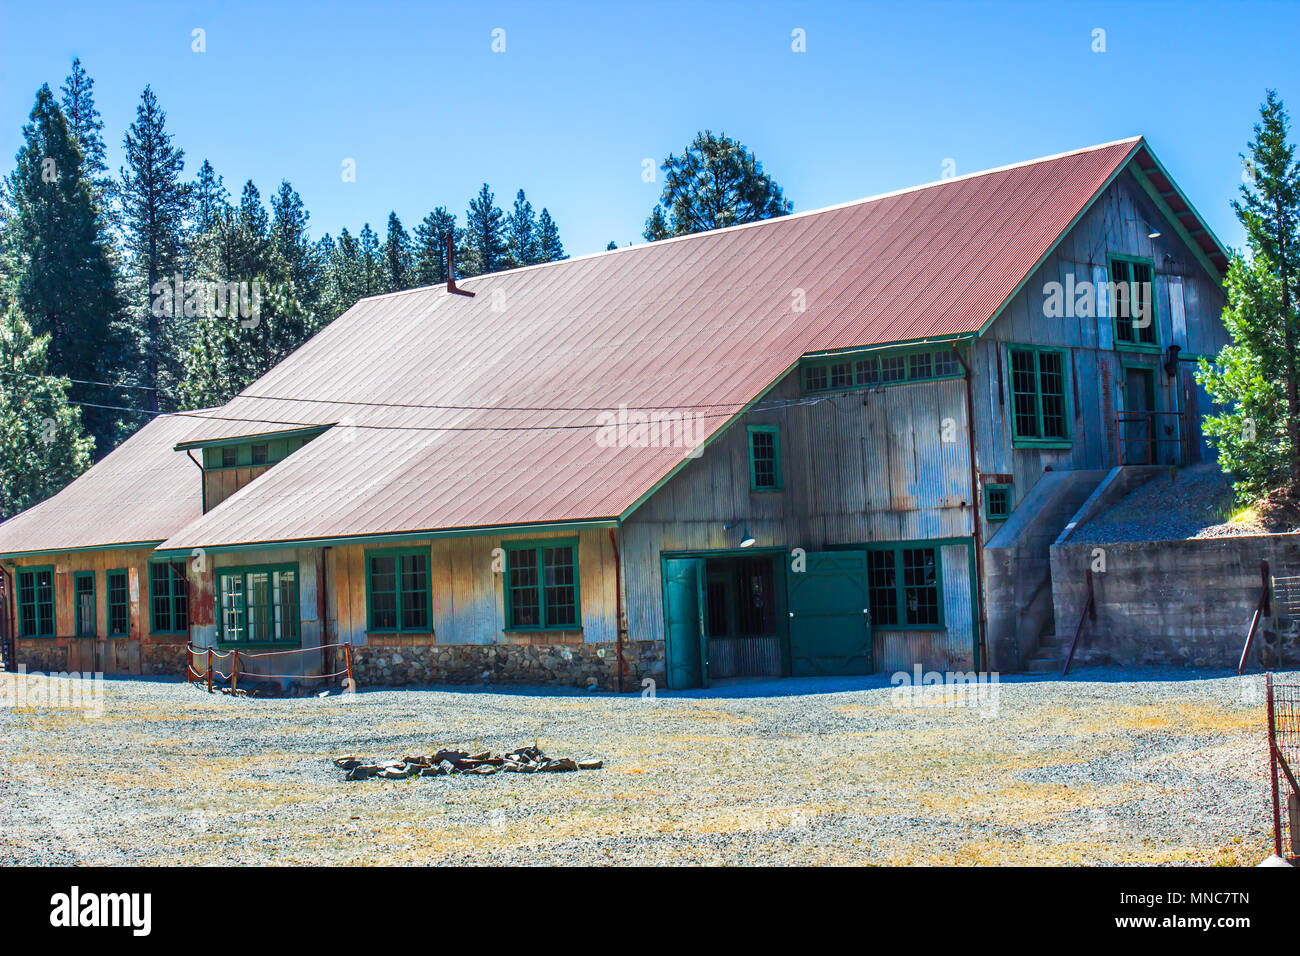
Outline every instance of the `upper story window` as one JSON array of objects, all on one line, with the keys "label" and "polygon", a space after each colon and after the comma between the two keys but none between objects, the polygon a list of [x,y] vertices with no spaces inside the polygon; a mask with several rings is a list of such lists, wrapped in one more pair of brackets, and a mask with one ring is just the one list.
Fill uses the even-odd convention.
[{"label": "upper story window", "polygon": [[1066,444],[1069,439],[1069,420],[1066,390],[1065,352],[1055,349],[1012,346],[1008,350],[1012,407],[1013,438],[1017,444]]},{"label": "upper story window", "polygon": [[430,614],[429,552],[423,549],[371,551],[366,554],[368,607],[368,630],[380,632],[389,631],[427,631],[431,629]]},{"label": "upper story window", "polygon": [[54,567],[39,567],[39,568],[19,569],[17,573],[17,599],[20,637],[55,637]]},{"label": "upper story window", "polygon": [[750,486],[752,491],[776,491],[782,489],[781,480],[779,430],[777,426],[755,425],[748,428],[750,474]]},{"label": "upper story window", "polygon": [[1155,317],[1153,260],[1137,257],[1110,255],[1109,260],[1111,286],[1110,307],[1115,345],[1159,348]]},{"label": "upper story window", "polygon": [[149,564],[152,632],[157,633],[186,633],[189,627],[188,616],[188,586],[185,561],[157,561]]},{"label": "upper story window", "polygon": [[264,465],[269,462],[268,446],[265,442],[251,445],[251,465]]},{"label": "upper story window", "polygon": [[950,346],[922,348],[904,348],[851,357],[809,360],[802,365],[803,387],[806,392],[833,391],[958,378],[963,375],[962,367]]}]

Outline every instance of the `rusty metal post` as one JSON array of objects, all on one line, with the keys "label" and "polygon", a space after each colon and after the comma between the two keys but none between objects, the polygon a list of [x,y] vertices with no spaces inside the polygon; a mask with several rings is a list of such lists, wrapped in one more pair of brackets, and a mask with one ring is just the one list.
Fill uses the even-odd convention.
[{"label": "rusty metal post", "polygon": [[1273,691],[1273,678],[1271,672],[1266,674],[1266,698],[1270,777],[1275,853],[1279,857],[1285,859],[1282,852],[1280,807],[1277,766],[1276,732]]},{"label": "rusty metal post", "polygon": [[213,652],[211,646],[207,650],[207,691],[210,695],[213,691],[212,685],[213,683]]},{"label": "rusty metal post", "polygon": [[232,650],[231,691],[233,697],[237,689],[237,683],[239,663],[238,649]]},{"label": "rusty metal post", "polygon": [[1265,617],[1271,616],[1271,581],[1268,561],[1262,558],[1261,563],[1262,612]]}]

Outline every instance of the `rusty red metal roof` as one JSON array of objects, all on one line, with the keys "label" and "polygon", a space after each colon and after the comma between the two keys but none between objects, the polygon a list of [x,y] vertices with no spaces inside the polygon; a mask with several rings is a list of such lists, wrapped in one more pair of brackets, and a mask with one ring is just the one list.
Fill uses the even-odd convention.
[{"label": "rusty red metal roof", "polygon": [[[317,425],[335,426],[198,520],[177,523],[163,550],[615,518],[623,515],[685,460],[686,448],[602,447],[600,413],[627,408],[698,413],[705,435],[716,432],[809,352],[976,333],[986,324],[1102,188],[1143,145],[1136,138],[787,217],[460,281],[470,296],[449,294],[442,285],[364,299],[220,411],[188,413],[190,427],[175,443],[187,445]],[[13,549],[0,525],[0,551]],[[197,475],[186,486],[197,501]]]},{"label": "rusty red metal roof", "polygon": [[0,554],[158,543],[201,515],[200,471],[185,453],[173,451],[173,445],[192,429],[194,420],[165,414],[152,420],[106,457],[52,497],[0,524]]}]

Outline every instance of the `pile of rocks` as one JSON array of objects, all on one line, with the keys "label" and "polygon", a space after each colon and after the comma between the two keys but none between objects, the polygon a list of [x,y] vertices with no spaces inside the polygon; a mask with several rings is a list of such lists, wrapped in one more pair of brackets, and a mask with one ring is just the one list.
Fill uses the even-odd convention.
[{"label": "pile of rocks", "polygon": [[345,780],[361,780],[377,777],[383,779],[404,779],[417,776],[428,777],[463,774],[488,775],[499,771],[524,773],[547,772],[561,772],[602,769],[602,760],[576,760],[569,758],[550,759],[536,746],[519,748],[503,755],[494,755],[487,751],[472,754],[462,750],[442,749],[431,755],[409,755],[399,759],[375,761],[350,755],[344,755],[333,758],[334,765],[345,771]]}]

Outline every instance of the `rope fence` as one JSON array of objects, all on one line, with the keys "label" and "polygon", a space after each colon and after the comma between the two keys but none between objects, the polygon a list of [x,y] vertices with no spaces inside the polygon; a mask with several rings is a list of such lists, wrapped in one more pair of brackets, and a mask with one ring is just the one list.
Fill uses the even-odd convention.
[{"label": "rope fence", "polygon": [[[199,647],[191,643],[186,644],[186,679],[188,683],[206,684],[207,693],[214,693],[214,678],[228,682],[231,694],[237,691],[240,677],[261,680],[290,679],[295,680],[327,680],[345,676],[347,686],[354,688],[352,645],[349,641],[306,648],[299,648],[253,653],[230,649],[223,651],[210,647]],[[266,673],[241,669],[239,662],[263,658],[320,653],[342,647],[345,665],[343,669],[319,674],[288,674]],[[225,672],[217,668],[215,661],[231,658],[230,670]],[[201,671],[193,667],[196,656],[206,659],[206,667]]]}]

